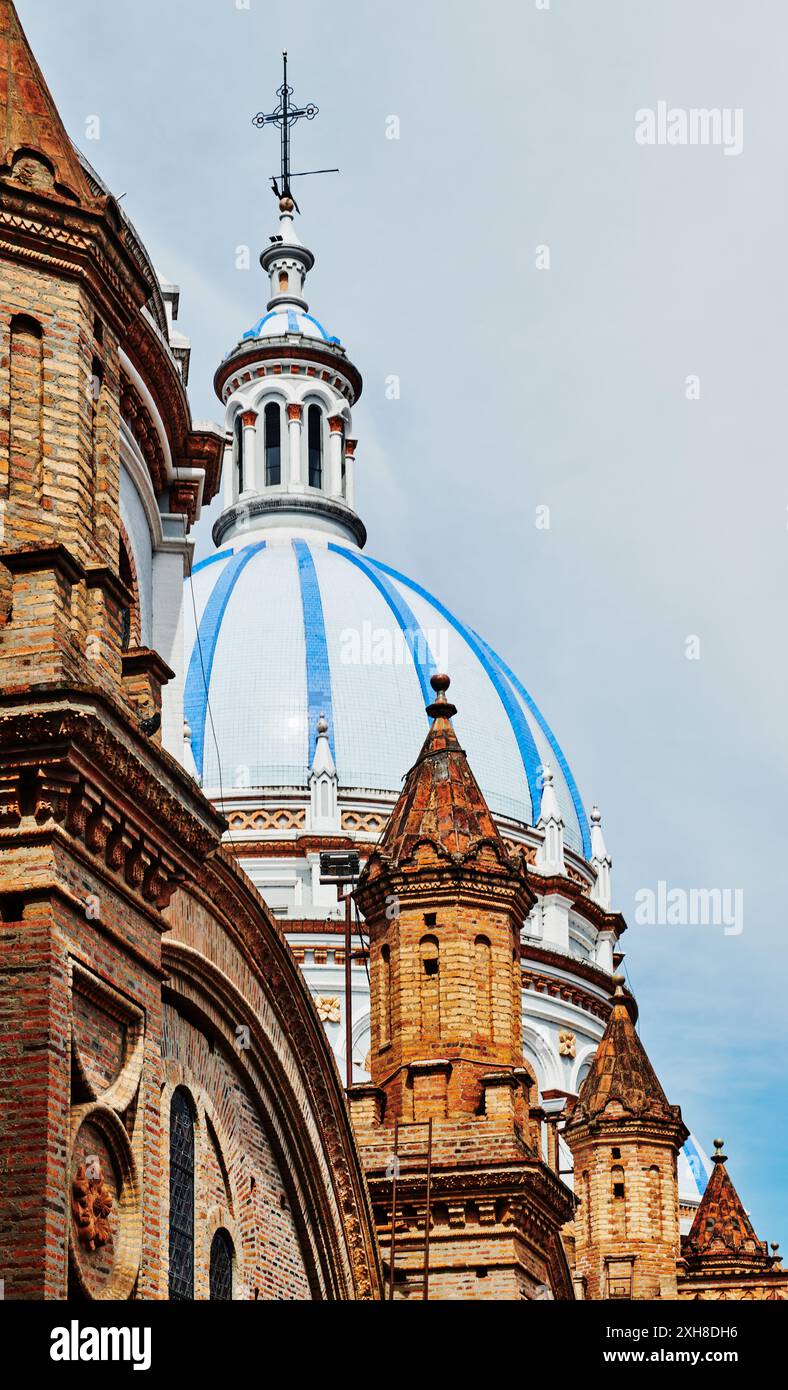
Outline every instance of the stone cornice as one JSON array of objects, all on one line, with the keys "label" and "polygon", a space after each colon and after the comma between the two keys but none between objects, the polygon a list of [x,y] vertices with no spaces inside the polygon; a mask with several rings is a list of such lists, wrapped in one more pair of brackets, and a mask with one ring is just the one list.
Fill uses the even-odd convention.
[{"label": "stone cornice", "polygon": [[155,909],[163,907],[180,879],[195,872],[200,861],[217,846],[224,823],[174,759],[134,732],[124,714],[110,700],[93,690],[73,690],[65,698],[60,692],[23,692],[0,699],[0,822],[13,837],[65,834],[88,856],[99,874],[108,870]]},{"label": "stone cornice", "polygon": [[225,535],[246,520],[265,515],[291,512],[304,517],[319,515],[333,521],[349,532],[361,549],[366,544],[367,534],[364,524],[354,511],[338,499],[312,492],[307,495],[281,494],[267,496],[262,494],[237,502],[222,513],[213,526],[212,535],[215,546],[220,546]]},{"label": "stone cornice", "polygon": [[258,364],[274,359],[286,362],[318,363],[332,373],[344,378],[350,386],[350,403],[354,404],[360,397],[363,384],[360,372],[348,359],[343,349],[315,339],[306,340],[303,345],[295,345],[288,339],[277,338],[251,341],[248,345],[239,345],[221,364],[214,375],[214,386],[217,396],[224,402],[224,388],[227,381],[237,373],[241,373],[242,383],[252,381],[254,377],[252,369]]},{"label": "stone cornice", "polygon": [[533,880],[540,893],[549,894],[553,892],[569,899],[571,908],[591,924],[599,930],[614,930],[617,939],[628,928],[622,913],[606,911],[582,890],[582,886],[575,879],[561,875],[542,876],[534,873]]},{"label": "stone cornice", "polygon": [[540,963],[579,977],[598,987],[609,1000],[613,991],[612,977],[599,967],[576,956],[551,950],[547,947],[532,944],[531,939],[523,943],[521,959],[524,971],[528,969],[528,962]]},{"label": "stone cornice", "polygon": [[[448,1165],[434,1161],[432,1169],[432,1198],[439,1201],[443,1195],[489,1200],[498,1196],[527,1194],[538,1200],[549,1226],[555,1229],[574,1216],[575,1200],[571,1192],[546,1164],[538,1159],[524,1159],[518,1163],[467,1162]],[[418,1173],[412,1175],[403,1169],[398,1179],[398,1198],[404,1203],[417,1194],[424,1184],[424,1176]],[[391,1190],[391,1178],[374,1166],[368,1166],[367,1178],[374,1203]]]},{"label": "stone cornice", "polygon": [[82,280],[88,287],[103,315],[121,336],[132,319],[152,293],[153,286],[125,244],[123,222],[115,200],[110,197],[96,199],[92,207],[75,203],[51,190],[34,189],[6,175],[0,177],[0,257],[29,264],[41,271]]}]

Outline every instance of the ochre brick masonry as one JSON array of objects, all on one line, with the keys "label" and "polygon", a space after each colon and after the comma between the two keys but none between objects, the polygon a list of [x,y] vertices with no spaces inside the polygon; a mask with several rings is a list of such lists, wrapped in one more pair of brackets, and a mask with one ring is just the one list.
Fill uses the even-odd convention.
[{"label": "ochre brick masonry", "polygon": [[[149,467],[149,504],[192,515],[199,490],[208,502],[218,483],[221,439],[193,429],[177,364],[143,308],[160,294],[152,268],[109,197],[87,175],[64,130],[9,0],[0,1],[0,392],[0,1269],[6,1298],[375,1298],[380,1286],[368,1196],[329,1047],[297,966],[257,893],[219,849],[224,823],[187,774],[160,746],[156,717],[170,671],[158,653],[130,645],[140,630],[130,565],[123,578],[119,506],[121,405],[131,397],[120,354],[146,384],[146,420],[134,420]],[[189,475],[171,487],[160,438]]]}]

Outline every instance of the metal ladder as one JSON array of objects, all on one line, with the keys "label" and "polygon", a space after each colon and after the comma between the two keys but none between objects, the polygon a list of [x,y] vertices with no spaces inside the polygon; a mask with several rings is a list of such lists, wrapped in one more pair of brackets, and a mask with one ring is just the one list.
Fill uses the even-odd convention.
[{"label": "metal ladder", "polygon": [[413,1153],[409,1148],[407,1158],[421,1162],[426,1161],[426,1198],[425,1211],[423,1300],[428,1300],[429,1274],[431,1185],[432,1173],[432,1145],[433,1123],[431,1118],[425,1121],[403,1122],[395,1121],[394,1130],[394,1154],[392,1168],[392,1188],[391,1209],[388,1299],[394,1300],[397,1198],[398,1179],[400,1175],[400,1135],[403,1130],[427,1129],[427,1145],[423,1152]]}]

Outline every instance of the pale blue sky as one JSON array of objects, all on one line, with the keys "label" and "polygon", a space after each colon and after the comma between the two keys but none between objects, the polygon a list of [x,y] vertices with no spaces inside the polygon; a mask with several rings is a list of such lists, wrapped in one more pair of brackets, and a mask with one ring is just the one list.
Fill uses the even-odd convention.
[{"label": "pale blue sky", "polygon": [[[342,176],[302,181],[300,233],[318,257],[309,285],[311,307],[348,347],[366,380],[354,421],[359,439],[358,504],[369,529],[369,551],[416,577],[479,630],[521,675],[562,741],[586,801],[602,805],[617,904],[630,920],[626,963],[642,1009],[642,1035],[664,1084],[707,1149],[723,1134],[733,1176],[762,1238],[787,1240],[785,1051],[786,677],[785,600],[788,589],[788,467],[786,463],[786,215],[788,11],[776,0],[743,6],[736,0],[553,0],[545,12],[529,0],[269,4],[228,0],[20,0],[17,6],[71,133],[124,204],[162,272],[182,285],[180,328],[193,339],[191,395],[196,416],[221,418],[210,382],[219,359],[262,311],[267,293],[255,258],[275,223],[265,176],[277,167],[276,136],[253,130],[250,116],[275,104],[282,47],[289,48],[296,97],[317,102],[321,115],[294,135],[296,168],[340,164]],[[634,143],[635,111],[658,104],[743,108],[744,152],[730,159],[718,148],[644,148]],[[662,878],[672,886],[744,889],[744,932],[737,938],[711,927],[636,927],[633,896]],[[385,400],[384,379],[396,372],[403,382],[400,401]],[[237,245],[253,247],[251,272],[234,269]],[[534,269],[538,243],[551,246],[551,271]],[[551,506],[551,530],[534,528],[536,505]],[[684,398],[687,374],[701,376],[700,400]],[[101,140],[85,141],[87,119],[101,116]],[[701,660],[685,659],[687,635],[699,635]],[[401,139],[385,139],[386,117],[400,118]]]}]

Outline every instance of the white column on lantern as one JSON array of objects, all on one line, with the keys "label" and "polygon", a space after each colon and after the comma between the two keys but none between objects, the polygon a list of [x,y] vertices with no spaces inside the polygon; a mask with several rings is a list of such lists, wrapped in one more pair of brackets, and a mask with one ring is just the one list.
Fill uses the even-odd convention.
[{"label": "white column on lantern", "polygon": [[347,439],[345,442],[345,499],[349,507],[354,507],[354,491],[355,451],[357,444],[357,439]]},{"label": "white column on lantern", "polygon": [[296,490],[303,490],[301,450],[301,445],[303,406],[299,404],[288,404],[287,409],[289,441],[289,486]]},{"label": "white column on lantern", "polygon": [[334,415],[328,418],[329,432],[329,492],[331,496],[342,496],[342,480],[341,476],[344,422],[341,415]]},{"label": "white column on lantern", "polygon": [[242,413],[243,434],[244,466],[243,472],[245,493],[257,491],[256,462],[256,427],[257,417],[256,412],[249,410]]}]

